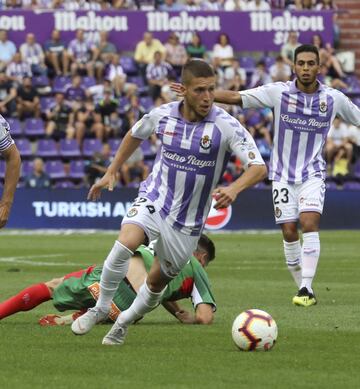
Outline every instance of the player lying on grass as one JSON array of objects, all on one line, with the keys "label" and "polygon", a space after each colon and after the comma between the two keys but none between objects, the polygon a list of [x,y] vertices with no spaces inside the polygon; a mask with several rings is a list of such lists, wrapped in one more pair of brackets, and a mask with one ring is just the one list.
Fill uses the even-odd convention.
[{"label": "player lying on grass", "polygon": [[[57,325],[70,324],[87,309],[95,306],[99,293],[99,284],[103,266],[94,266],[87,269],[72,273],[45,283],[36,284],[27,288],[0,304],[0,320],[17,312],[30,310],[42,303],[51,299],[55,308],[59,311],[76,310],[80,311],[66,316],[48,315],[39,320],[41,325]],[[203,268],[215,258],[215,248],[213,243],[207,236],[201,235],[197,247],[189,261],[177,277],[170,282],[161,302],[164,307],[181,322],[187,324],[211,324],[216,307],[206,272]],[[140,287],[146,278],[154,259],[154,253],[151,248],[141,245],[132,257],[126,277],[120,284],[114,297],[108,318],[115,321],[120,312],[128,308],[135,298]],[[181,308],[175,301],[190,297],[196,314],[193,314]]]}]

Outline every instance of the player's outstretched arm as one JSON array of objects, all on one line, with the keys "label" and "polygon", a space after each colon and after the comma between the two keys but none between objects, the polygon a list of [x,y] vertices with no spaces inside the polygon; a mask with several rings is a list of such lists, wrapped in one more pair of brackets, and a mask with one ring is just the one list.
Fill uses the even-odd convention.
[{"label": "player's outstretched arm", "polygon": [[131,129],[125,136],[119,147],[117,151],[114,159],[108,168],[104,176],[96,183],[90,188],[88,195],[88,199],[94,201],[99,199],[101,195],[101,190],[106,188],[110,191],[112,191],[116,182],[116,175],[118,171],[121,166],[133,153],[143,140],[136,138],[131,135]]},{"label": "player's outstretched arm", "polygon": [[240,105],[242,108],[242,99],[240,93],[235,91],[223,90],[216,90],[215,93],[215,102],[220,103],[232,105]]},{"label": "player's outstretched arm", "polygon": [[4,158],[6,162],[6,168],[4,185],[3,194],[0,203],[0,228],[4,227],[9,217],[10,211],[13,201],[16,188],[20,175],[21,160],[19,152],[16,146],[12,145],[6,150],[2,153]]},{"label": "player's outstretched arm", "polygon": [[[237,91],[220,90],[216,90],[215,93],[215,102],[226,104],[234,105],[238,105],[242,106],[242,99],[240,93],[236,92]],[[171,90],[176,93],[178,97],[183,97],[184,92],[184,88],[185,89],[183,85],[179,83],[171,83],[170,86]]]},{"label": "player's outstretched arm", "polygon": [[265,165],[250,165],[248,169],[235,181],[230,185],[226,187],[221,187],[214,189],[213,194],[217,202],[214,207],[215,209],[219,209],[228,207],[232,202],[234,202],[238,194],[246,189],[251,187],[255,185],[259,182],[266,178],[267,174],[267,170]]}]

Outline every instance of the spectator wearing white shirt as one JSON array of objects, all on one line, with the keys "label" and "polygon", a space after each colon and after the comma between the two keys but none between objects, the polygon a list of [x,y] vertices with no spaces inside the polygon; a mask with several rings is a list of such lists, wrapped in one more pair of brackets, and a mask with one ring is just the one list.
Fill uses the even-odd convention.
[{"label": "spectator wearing white shirt", "polygon": [[275,63],[270,67],[269,72],[273,82],[285,82],[290,80],[291,74],[291,67],[287,64],[285,62],[282,56],[281,55],[276,58],[276,59]]},{"label": "spectator wearing white shirt", "polygon": [[76,38],[72,40],[69,44],[68,49],[68,53],[70,58],[72,62],[71,67],[71,73],[73,76],[79,73],[87,73],[87,75],[93,77],[94,75],[94,61],[97,55],[97,49],[93,43],[85,40],[84,34],[83,30],[79,29],[76,33]]},{"label": "spectator wearing white shirt", "polygon": [[235,90],[237,91],[245,89],[247,79],[246,72],[243,68],[240,67],[240,65],[239,61],[235,58],[232,59],[232,64],[231,66],[226,68],[224,72],[225,84],[226,88],[230,90]]},{"label": "spectator wearing white shirt", "polygon": [[174,31],[169,36],[166,45],[165,43],[166,55],[166,61],[171,64],[171,65],[175,71],[177,76],[180,76],[182,67],[187,60],[187,53],[185,47],[179,42],[179,38]]},{"label": "spectator wearing white shirt", "polygon": [[234,52],[227,34],[221,33],[223,34],[220,34],[218,39],[218,43],[214,45],[212,54],[214,60],[217,59],[220,61],[220,65],[224,68],[231,66],[233,57],[234,57]]},{"label": "spectator wearing white shirt", "polygon": [[247,3],[244,10],[249,11],[270,11],[271,9],[270,4],[265,0],[252,0]]},{"label": "spectator wearing white shirt", "polygon": [[20,46],[20,52],[23,59],[30,65],[32,73],[35,75],[47,75],[47,69],[45,65],[45,56],[42,47],[36,41],[35,35],[32,33],[28,33],[26,36],[26,42]]},{"label": "spectator wearing white shirt", "polygon": [[111,61],[108,67],[107,72],[106,79],[110,80],[115,90],[115,94],[120,97],[124,92],[128,96],[133,95],[137,90],[137,85],[133,83],[126,83],[127,76],[122,67],[120,63],[120,56],[117,54],[113,54],[111,57]]},{"label": "spectator wearing white shirt", "polygon": [[329,131],[327,140],[325,148],[325,154],[329,165],[334,161],[335,156],[336,156],[342,148],[345,152],[347,161],[351,161],[352,157],[353,148],[352,144],[349,140],[350,133],[349,132],[349,126],[338,118],[335,118],[332,126]]},{"label": "spectator wearing white shirt", "polygon": [[6,70],[6,74],[11,81],[13,82],[13,87],[17,87],[21,84],[24,77],[32,77],[32,72],[29,64],[26,62],[22,60],[22,57],[20,52],[16,52],[14,56],[12,61],[8,66]]},{"label": "spectator wearing white shirt", "polygon": [[16,47],[14,43],[8,39],[6,30],[0,30],[0,71],[1,71],[5,70],[6,66],[12,61],[12,59],[16,52]]}]

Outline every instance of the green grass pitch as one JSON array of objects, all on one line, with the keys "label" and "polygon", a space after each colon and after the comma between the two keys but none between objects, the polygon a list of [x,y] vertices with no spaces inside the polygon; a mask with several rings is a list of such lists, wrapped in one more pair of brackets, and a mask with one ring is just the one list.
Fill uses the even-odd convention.
[{"label": "green grass pitch", "polygon": [[[41,315],[55,312],[50,301],[30,312],[20,313],[0,322],[0,388],[168,388],[307,388],[360,388],[360,311],[359,306],[360,286],[360,231],[335,231],[321,233],[321,258],[314,286],[319,303],[316,307],[304,308],[292,306],[291,299],[297,290],[284,264],[280,233],[262,234],[234,234],[212,235],[217,247],[217,259],[208,269],[218,307],[214,324],[210,326],[197,326],[181,325],[161,307],[150,314],[139,324],[131,328],[124,346],[111,348],[100,345],[108,326],[98,326],[85,337],[74,337],[69,327],[41,328],[36,322]],[[93,263],[102,263],[115,237],[111,235],[89,234],[91,235],[0,236],[0,301],[30,284],[48,280]],[[274,349],[266,353],[248,353],[238,351],[231,340],[231,325],[237,314],[248,308],[260,308],[272,314],[279,327],[278,341]]]}]

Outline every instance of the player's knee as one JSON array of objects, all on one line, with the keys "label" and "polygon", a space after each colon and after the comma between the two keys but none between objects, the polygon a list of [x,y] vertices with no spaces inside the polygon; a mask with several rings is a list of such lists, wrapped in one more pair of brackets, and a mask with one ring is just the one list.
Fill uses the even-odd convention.
[{"label": "player's knee", "polygon": [[54,289],[60,285],[62,283],[63,279],[64,278],[56,278],[49,281],[44,284],[49,288],[50,292],[54,291]]}]

